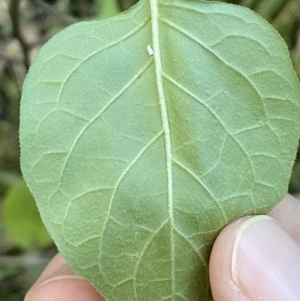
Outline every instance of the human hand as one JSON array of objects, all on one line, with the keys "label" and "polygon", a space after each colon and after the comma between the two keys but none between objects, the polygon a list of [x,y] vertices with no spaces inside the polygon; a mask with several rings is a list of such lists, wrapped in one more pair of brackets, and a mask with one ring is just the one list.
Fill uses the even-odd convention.
[{"label": "human hand", "polygon": [[63,258],[61,254],[57,254],[50,262],[39,278],[26,295],[24,301],[95,301],[105,301],[95,289],[84,279],[76,275]]},{"label": "human hand", "polygon": [[210,260],[210,278],[214,301],[248,301],[252,300],[273,301],[300,301],[300,201],[287,194],[282,202],[277,205],[267,216],[244,217],[230,224],[222,230],[214,244]]},{"label": "human hand", "polygon": [[[289,195],[269,213],[269,217],[265,216],[244,217],[232,223],[223,229],[216,241],[213,248],[210,261],[210,278],[214,301],[248,301],[252,300],[281,301],[300,301],[300,202]],[[105,301],[88,282],[76,275],[66,263],[59,253],[50,263],[37,281],[27,294],[24,301],[78,301],[82,300],[89,301]]]}]

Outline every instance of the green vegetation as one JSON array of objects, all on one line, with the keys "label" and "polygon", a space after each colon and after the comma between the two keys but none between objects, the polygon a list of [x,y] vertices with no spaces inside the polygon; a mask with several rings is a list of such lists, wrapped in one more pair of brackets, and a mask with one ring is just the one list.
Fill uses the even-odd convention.
[{"label": "green vegetation", "polygon": [[[1,208],[0,229],[0,299],[4,301],[22,300],[24,292],[34,279],[47,260],[56,250],[52,247],[46,247],[42,244],[35,242],[25,244],[16,238],[9,226],[12,218],[19,218],[7,215],[4,205],[10,201],[12,193],[17,203],[18,193],[11,192],[18,189],[21,178],[19,166],[19,144],[18,140],[19,114],[19,104],[22,84],[28,67],[40,46],[54,34],[67,26],[80,20],[103,19],[131,6],[134,1],[91,0],[73,1],[46,1],[36,0],[20,1],[14,0],[8,1],[0,0],[0,204]],[[298,0],[244,0],[240,1],[223,1],[247,6],[256,11],[270,22],[280,33],[288,45],[294,66],[298,76],[300,79],[300,40],[299,36],[300,12]],[[297,159],[290,184],[290,191],[296,195],[300,193],[300,160]],[[276,144],[271,143],[268,151],[276,153]],[[30,233],[24,228],[21,237],[30,237]],[[24,200],[28,191],[19,195],[20,203]],[[153,125],[159,135],[159,121]],[[264,168],[260,172],[265,172],[264,176],[268,176],[268,169]],[[289,163],[282,162],[282,168],[289,167]],[[217,140],[211,147],[219,148]],[[285,147],[294,147],[287,141]],[[279,179],[269,179],[273,184]],[[268,164],[263,159],[261,164]],[[277,188],[283,193],[284,188]],[[292,130],[286,134],[293,135]],[[221,225],[215,225],[216,230]],[[252,55],[246,51],[245,55]],[[42,226],[38,232],[43,231]],[[75,216],[79,212],[74,211]],[[183,139],[188,136],[182,135]],[[23,185],[21,189],[26,189]],[[19,213],[14,211],[14,215]]]}]

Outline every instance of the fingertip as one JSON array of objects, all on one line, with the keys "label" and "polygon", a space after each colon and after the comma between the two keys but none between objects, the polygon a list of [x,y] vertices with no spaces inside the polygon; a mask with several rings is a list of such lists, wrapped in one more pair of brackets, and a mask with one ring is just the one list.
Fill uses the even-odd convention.
[{"label": "fingertip", "polygon": [[70,301],[79,301],[83,300],[88,301],[104,301],[104,300],[91,284],[89,284],[86,280],[75,274],[73,270],[68,265],[60,254],[57,254],[48,265],[42,274],[26,295],[24,301],[55,301],[59,300]]},{"label": "fingertip", "polygon": [[232,264],[232,276],[234,281],[250,300],[271,300],[275,301],[288,300],[300,300],[300,246],[293,238],[279,223],[272,218],[266,216],[262,217],[254,217],[245,222],[243,226],[238,231],[233,249]]},{"label": "fingertip", "polygon": [[273,208],[268,214],[270,216],[279,222],[282,227],[288,232],[300,243],[300,221],[299,217],[300,213],[300,201],[291,195],[287,194],[284,199]]},{"label": "fingertip", "polygon": [[288,300],[300,300],[300,292],[299,288],[300,278],[300,246],[292,236],[288,234],[280,224],[272,218],[267,216],[256,216],[243,218],[229,225],[221,232],[214,245],[211,256],[210,263],[210,275],[212,291],[215,301],[254,300],[271,300],[275,301]]},{"label": "fingertip", "polygon": [[211,254],[210,258],[209,271],[211,287],[213,295],[215,301],[232,301],[236,300],[243,301],[250,301],[241,291],[237,285],[233,281],[231,272],[232,268],[231,261],[232,263],[232,258],[233,248],[236,236],[238,230],[249,217],[244,217],[230,224],[221,231],[214,244]]},{"label": "fingertip", "polygon": [[105,301],[99,294],[88,282],[83,279],[72,277],[65,276],[60,278],[50,279],[38,286],[37,286],[28,293],[25,298],[25,301],[55,301],[59,300],[70,301],[79,301],[83,300],[88,301]]}]

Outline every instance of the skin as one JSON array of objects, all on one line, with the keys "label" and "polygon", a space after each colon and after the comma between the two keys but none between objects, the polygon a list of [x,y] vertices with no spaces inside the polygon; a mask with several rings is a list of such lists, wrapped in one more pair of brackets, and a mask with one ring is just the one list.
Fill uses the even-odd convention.
[{"label": "skin", "polygon": [[[210,280],[214,301],[251,301],[255,300],[278,301],[286,300],[295,301],[300,300],[300,209],[300,201],[288,195],[266,216],[252,216],[244,217],[230,224],[222,230],[214,244],[210,260]],[[74,273],[58,253],[52,260],[27,294],[24,301],[105,301],[91,285]]]}]

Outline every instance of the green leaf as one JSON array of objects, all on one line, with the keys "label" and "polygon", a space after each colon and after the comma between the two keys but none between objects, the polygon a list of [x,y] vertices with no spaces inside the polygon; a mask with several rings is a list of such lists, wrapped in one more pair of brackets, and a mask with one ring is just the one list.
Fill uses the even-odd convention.
[{"label": "green leaf", "polygon": [[185,0],[144,0],[125,13],[104,21],[79,23],[58,34],[41,50],[26,79],[21,106],[21,147],[22,170],[36,200],[43,219],[61,251],[76,272],[85,277],[110,301],[127,300],[149,301],[158,300],[212,300],[208,277],[208,261],[213,241],[224,226],[242,215],[265,213],[283,198],[286,192],[298,142],[300,126],[299,110],[300,88],[283,41],[267,23],[251,11],[241,7],[221,3]]},{"label": "green leaf", "polygon": [[13,186],[5,198],[3,205],[3,218],[6,229],[10,237],[17,245],[26,250],[31,250],[43,247],[46,247],[52,244],[52,240],[46,230],[41,220],[34,200],[24,181],[20,181]]}]

